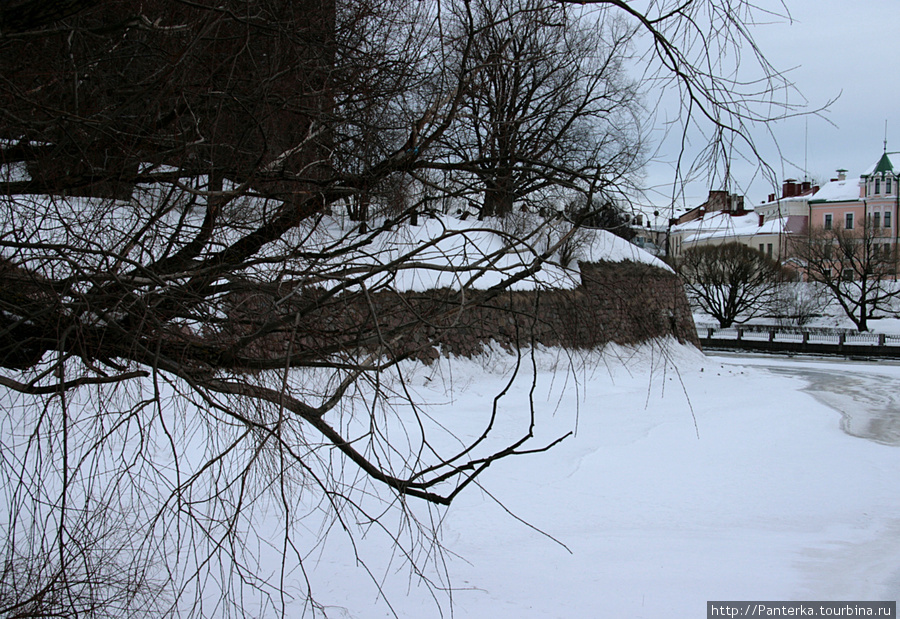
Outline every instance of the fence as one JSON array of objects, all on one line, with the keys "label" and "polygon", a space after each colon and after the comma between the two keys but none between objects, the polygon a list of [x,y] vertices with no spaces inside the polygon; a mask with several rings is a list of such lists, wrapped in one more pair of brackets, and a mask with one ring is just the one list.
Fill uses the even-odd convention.
[{"label": "fence", "polygon": [[862,333],[841,329],[809,329],[769,326],[748,326],[721,328],[705,325],[697,325],[698,337],[704,349],[719,350],[745,350],[794,354],[800,353],[851,356],[862,356],[900,358],[900,336],[871,333]]}]

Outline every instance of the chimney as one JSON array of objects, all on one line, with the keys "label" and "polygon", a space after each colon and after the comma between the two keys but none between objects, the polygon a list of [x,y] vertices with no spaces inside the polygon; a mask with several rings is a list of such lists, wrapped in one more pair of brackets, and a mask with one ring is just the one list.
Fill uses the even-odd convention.
[{"label": "chimney", "polygon": [[720,190],[710,190],[706,205],[706,210],[713,212],[729,210],[728,195],[726,191]]},{"label": "chimney", "polygon": [[798,185],[796,179],[786,179],[783,184],[782,193],[782,198],[787,198],[794,197],[798,195]]},{"label": "chimney", "polygon": [[837,179],[838,181],[842,181],[846,180],[846,174],[847,170],[845,169],[838,169],[836,170],[838,175]]}]

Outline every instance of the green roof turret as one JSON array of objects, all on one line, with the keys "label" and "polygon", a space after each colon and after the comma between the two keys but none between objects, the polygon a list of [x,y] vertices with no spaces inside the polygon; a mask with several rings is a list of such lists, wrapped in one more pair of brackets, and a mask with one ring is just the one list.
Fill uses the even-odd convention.
[{"label": "green roof turret", "polygon": [[885,152],[875,167],[871,174],[886,173],[893,173],[893,166],[889,158],[887,153]]}]

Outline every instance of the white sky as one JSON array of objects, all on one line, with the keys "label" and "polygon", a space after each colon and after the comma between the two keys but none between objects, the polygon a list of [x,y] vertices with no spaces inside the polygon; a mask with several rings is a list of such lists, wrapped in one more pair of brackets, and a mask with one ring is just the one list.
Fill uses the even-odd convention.
[{"label": "white sky", "polygon": [[[863,2],[849,2],[845,0],[785,0],[793,21],[760,25],[753,29],[754,38],[776,68],[786,72],[807,100],[810,108],[820,107],[831,99],[838,98],[823,116],[785,120],[773,125],[773,131],[786,161],[781,161],[774,146],[769,146],[763,129],[754,137],[764,143],[768,163],[778,172],[779,183],[785,178],[802,178],[806,174],[817,180],[829,180],[838,168],[846,168],[850,175],[857,175],[876,162],[882,153],[887,120],[888,151],[900,151],[900,41],[900,3],[896,0],[867,0]],[[734,164],[732,191],[744,194],[748,205],[761,203],[774,189],[760,178],[754,180],[752,167]],[[671,202],[672,166],[659,161],[647,167],[646,183],[657,190],[650,198],[659,207]],[[676,206],[694,207],[703,202],[709,189],[719,189],[702,180],[686,186],[684,201]],[[660,158],[673,160],[677,153],[677,143],[661,145]],[[759,6],[783,12],[778,0],[759,0]],[[900,164],[900,155],[893,157],[895,164]],[[804,139],[808,122],[808,140]]]}]

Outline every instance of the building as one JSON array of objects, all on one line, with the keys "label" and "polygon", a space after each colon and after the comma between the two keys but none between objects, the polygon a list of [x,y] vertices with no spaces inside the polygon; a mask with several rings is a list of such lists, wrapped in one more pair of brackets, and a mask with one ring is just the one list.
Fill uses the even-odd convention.
[{"label": "building", "polygon": [[635,236],[630,240],[633,244],[658,257],[666,257],[666,248],[669,228],[668,224],[669,218],[661,214],[659,209],[651,207],[637,207],[631,221],[631,228]]},{"label": "building", "polygon": [[763,204],[760,210],[745,208],[743,197],[723,192],[711,192],[707,202],[672,220],[670,236],[670,255],[676,259],[685,251],[693,247],[738,242],[758,250],[772,258],[781,261],[787,257],[788,245],[785,240],[788,235],[805,232],[808,216],[806,204],[807,197],[814,189],[807,183],[800,184],[793,180],[785,181],[781,199],[772,194],[769,201]]},{"label": "building", "polygon": [[711,192],[708,202],[691,210],[672,222],[671,235],[671,255],[677,257],[686,250],[692,247],[730,242],[739,242],[757,250],[778,261],[785,262],[791,258],[791,246],[790,239],[807,233],[809,222],[809,201],[818,192],[819,187],[807,181],[800,182],[794,179],[786,179],[782,185],[781,195],[771,193],[766,201],[752,209],[746,209],[742,197],[732,195],[725,199],[719,195],[726,192]]},{"label": "building", "polygon": [[898,242],[897,218],[900,211],[900,179],[886,150],[877,163],[857,178],[848,179],[841,169],[837,178],[826,184],[810,203],[810,225],[809,244],[806,249],[808,261],[804,266],[809,274],[821,278],[841,278],[848,281],[863,280],[896,279],[896,261]]},{"label": "building", "polygon": [[809,201],[810,223],[812,227],[828,230],[841,228],[845,230],[867,230],[877,243],[881,244],[886,254],[896,247],[898,236],[897,220],[900,203],[900,175],[894,169],[886,151],[876,164],[858,178],[848,179],[841,169],[838,177],[827,184]]},{"label": "building", "polygon": [[707,215],[702,218],[672,227],[670,241],[671,255],[676,259],[690,248],[708,245],[715,245],[733,242],[738,242],[759,250],[775,259],[781,259],[784,252],[783,238],[785,234],[783,217],[760,225],[758,215],[752,211],[746,211],[743,215],[734,216],[726,212],[718,212]]},{"label": "building", "polygon": [[728,193],[726,190],[709,191],[708,201],[668,220],[666,239],[666,255],[676,259],[688,248],[697,245],[724,242],[724,238],[735,234],[735,224],[744,228],[745,217],[752,216],[752,212],[745,209],[743,196]]},{"label": "building", "polygon": [[782,185],[781,195],[769,194],[768,200],[757,206],[753,209],[758,214],[760,226],[775,219],[785,219],[784,228],[795,234],[805,233],[808,229],[809,213],[809,201],[819,191],[819,186],[807,181],[799,182],[794,179],[786,179]]},{"label": "building", "polygon": [[703,218],[710,213],[722,213],[732,216],[742,216],[748,213],[744,206],[744,197],[721,190],[711,191],[706,202],[689,210],[672,221],[672,225],[680,225]]},{"label": "building", "polygon": [[[155,177],[192,179],[209,184],[210,191],[221,191],[223,181],[246,186],[269,198],[301,203],[322,190],[316,179],[330,178],[333,137],[322,118],[332,119],[337,7],[334,0],[299,0],[292,2],[249,0],[222,8],[217,3],[146,0],[139,2],[57,2],[4,2],[4,21],[15,15],[25,31],[12,37],[4,30],[0,58],[3,74],[0,103],[5,115],[0,126],[0,165],[25,165],[29,181],[3,185],[4,193],[130,198],[136,182],[149,183]],[[62,5],[69,16],[64,26],[26,31],[34,17],[53,15],[50,5]]]}]

